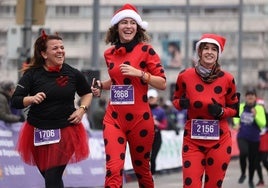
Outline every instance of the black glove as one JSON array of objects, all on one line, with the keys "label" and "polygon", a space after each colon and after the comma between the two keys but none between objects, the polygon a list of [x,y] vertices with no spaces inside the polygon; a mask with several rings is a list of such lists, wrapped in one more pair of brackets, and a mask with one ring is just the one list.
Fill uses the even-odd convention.
[{"label": "black glove", "polygon": [[183,97],[179,99],[179,104],[182,109],[188,109],[190,105],[190,102],[188,98]]},{"label": "black glove", "polygon": [[213,116],[216,118],[218,118],[223,115],[223,110],[222,106],[218,103],[217,102],[214,98],[211,98],[211,99],[213,103],[214,104],[209,104],[208,107],[208,112]]}]

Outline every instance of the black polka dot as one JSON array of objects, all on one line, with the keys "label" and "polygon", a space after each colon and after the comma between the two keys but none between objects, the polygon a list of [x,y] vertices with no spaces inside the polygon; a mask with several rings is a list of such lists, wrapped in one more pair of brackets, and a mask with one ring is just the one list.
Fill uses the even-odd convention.
[{"label": "black polka dot", "polygon": [[144,159],[149,159],[151,155],[151,153],[150,152],[146,152],[144,155]]},{"label": "black polka dot", "polygon": [[134,163],[136,166],[142,166],[142,161],[138,160],[135,160]]},{"label": "black polka dot", "polygon": [[147,51],[148,47],[148,45],[144,45],[143,47],[142,45],[142,51],[145,52]]},{"label": "black polka dot", "polygon": [[220,94],[222,91],[222,87],[221,86],[217,86],[214,88],[214,92],[217,94]]},{"label": "black polka dot", "polygon": [[136,150],[138,153],[142,153],[144,150],[144,146],[138,146],[137,145]]},{"label": "black polka dot", "polygon": [[185,138],[188,134],[188,131],[186,130],[184,130],[184,136]]},{"label": "black polka dot", "polygon": [[223,187],[222,186],[223,181],[221,180],[220,179],[217,183],[217,187],[219,188]]},{"label": "black polka dot", "polygon": [[125,117],[127,121],[129,121],[133,120],[134,116],[133,118],[133,114],[129,113],[127,113]]},{"label": "black polka dot", "polygon": [[189,168],[191,166],[191,162],[189,161],[185,161],[184,163],[184,167],[187,168]]},{"label": "black polka dot", "polygon": [[232,148],[233,147],[229,146],[227,148],[227,153],[230,154],[231,154],[232,150]]},{"label": "black polka dot", "polygon": [[185,185],[189,186],[190,185],[192,184],[192,179],[190,177],[186,177],[188,178],[185,178]]},{"label": "black polka dot", "polygon": [[235,79],[232,79],[232,83],[235,84]]},{"label": "black polka dot", "polygon": [[120,159],[123,160],[125,159],[125,153],[121,153],[120,155]]},{"label": "black polka dot", "polygon": [[207,149],[203,146],[198,146],[198,149],[203,152]]},{"label": "black polka dot", "polygon": [[148,98],[147,95],[143,95],[142,97],[142,101],[146,103],[148,102]]},{"label": "black polka dot", "polygon": [[109,161],[111,157],[109,157],[111,156],[107,154],[106,157],[106,161]]},{"label": "black polka dot", "polygon": [[104,142],[105,147],[108,143],[108,141],[105,137]]},{"label": "black polka dot", "polygon": [[225,171],[227,170],[228,164],[226,163],[225,162],[222,166],[222,170]]},{"label": "black polka dot", "polygon": [[131,79],[129,78],[125,78],[123,81],[125,85],[131,85]]},{"label": "black polka dot", "polygon": [[148,131],[144,129],[140,131],[140,136],[143,137],[147,136],[148,135]]},{"label": "black polka dot", "polygon": [[109,177],[112,175],[111,171],[109,170],[106,171],[106,176]]},{"label": "black polka dot", "polygon": [[120,144],[124,144],[124,138],[120,137],[118,139],[118,143]]},{"label": "black polka dot", "polygon": [[220,146],[220,144],[218,143],[212,147],[214,148],[212,149],[218,149]]},{"label": "black polka dot", "polygon": [[119,125],[115,123],[114,126],[115,128],[120,129]]},{"label": "black polka dot", "polygon": [[211,166],[215,163],[214,162],[213,158],[208,158],[207,160],[207,164],[210,166]]},{"label": "black polka dot", "polygon": [[113,70],[114,64],[114,63],[110,63],[109,66],[110,71],[112,68]]},{"label": "black polka dot", "polygon": [[155,55],[156,53],[153,48],[150,48],[149,51],[150,56],[151,55]]},{"label": "black polka dot", "polygon": [[125,64],[129,65],[132,64],[128,61],[126,61],[122,64]]},{"label": "black polka dot", "polygon": [[147,120],[151,117],[150,116],[149,112],[145,112],[143,115],[143,119],[146,120]]},{"label": "black polka dot", "polygon": [[206,173],[205,175],[205,182],[208,182],[209,181],[209,177]]},{"label": "black polka dot", "polygon": [[227,91],[227,95],[228,95],[232,92],[232,88],[228,88]]},{"label": "black polka dot", "polygon": [[118,113],[114,111],[112,113],[112,117],[115,119],[117,119],[118,115]]},{"label": "black polka dot", "polygon": [[204,159],[201,160],[201,165],[204,166],[206,165],[206,160]]},{"label": "black polka dot", "polygon": [[188,145],[184,145],[183,148],[183,152],[188,152],[189,148]]},{"label": "black polka dot", "polygon": [[140,64],[140,68],[144,69],[146,66],[146,62],[145,61],[141,61]]},{"label": "black polka dot", "polygon": [[196,87],[196,91],[201,92],[205,89],[204,88],[203,85],[199,84],[197,84]]},{"label": "black polka dot", "polygon": [[202,108],[203,105],[201,101],[195,101],[193,105],[194,105],[195,108]]}]

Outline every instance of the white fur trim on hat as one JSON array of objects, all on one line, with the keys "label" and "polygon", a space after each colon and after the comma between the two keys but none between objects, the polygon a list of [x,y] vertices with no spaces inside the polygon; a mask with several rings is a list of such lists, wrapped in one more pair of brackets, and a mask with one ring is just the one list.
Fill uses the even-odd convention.
[{"label": "white fur trim on hat", "polygon": [[195,54],[194,59],[197,63],[199,59],[198,52],[198,50],[201,43],[211,43],[217,45],[219,49],[218,55],[219,57],[217,58],[221,58],[220,57],[222,53],[222,50],[220,45],[217,40],[210,38],[204,38],[202,39],[196,43]]},{"label": "white fur trim on hat", "polygon": [[139,14],[133,10],[129,9],[124,10],[120,11],[113,16],[111,20],[111,25],[115,25],[116,24],[120,21],[125,18],[130,18],[134,19],[137,23],[139,25],[144,29],[146,30],[148,26],[148,23],[146,21],[142,21],[142,20]]}]

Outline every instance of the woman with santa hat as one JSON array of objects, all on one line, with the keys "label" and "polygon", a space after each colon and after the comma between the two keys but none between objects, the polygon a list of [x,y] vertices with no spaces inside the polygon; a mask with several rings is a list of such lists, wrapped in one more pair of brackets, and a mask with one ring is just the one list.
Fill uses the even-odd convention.
[{"label": "woman with santa hat", "polygon": [[229,73],[221,69],[219,62],[220,57],[223,51],[225,43],[225,38],[215,34],[208,33],[203,35],[196,45],[196,65],[179,73],[176,84],[176,88],[173,97],[173,104],[178,110],[187,109],[187,119],[184,131],[182,159],[183,157],[183,188],[209,188],[222,187],[223,180],[231,157],[232,143],[231,135],[227,119],[238,114],[239,102],[239,98],[236,89],[234,77]]},{"label": "woman with santa hat", "polygon": [[104,53],[109,79],[102,81],[98,80],[92,84],[92,91],[95,96],[100,96],[102,90],[110,90],[110,99],[108,104],[103,122],[103,135],[105,144],[106,160],[106,170],[105,187],[109,188],[122,187],[124,165],[127,142],[129,147],[132,163],[140,187],[153,188],[154,185],[150,168],[150,155],[154,138],[154,120],[148,102],[147,92],[149,86],[163,91],[166,87],[166,79],[164,70],[161,64],[159,56],[148,42],[149,37],[146,32],[147,26],[147,22],[143,21],[134,6],[130,4],[125,4],[114,14],[111,20],[111,27],[107,30],[106,43],[112,45]]}]

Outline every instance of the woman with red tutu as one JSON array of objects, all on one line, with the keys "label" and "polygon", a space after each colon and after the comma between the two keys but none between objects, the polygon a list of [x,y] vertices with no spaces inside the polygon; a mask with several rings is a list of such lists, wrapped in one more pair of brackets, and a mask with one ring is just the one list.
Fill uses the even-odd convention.
[{"label": "woman with red tutu", "polygon": [[[12,106],[19,109],[25,108],[29,108],[27,119],[20,132],[17,148],[24,162],[31,165],[36,165],[43,177],[44,177],[46,188],[64,188],[62,177],[64,171],[67,164],[80,161],[87,158],[89,154],[88,137],[83,125],[81,122],[82,117],[91,103],[92,97],[91,89],[82,73],[64,62],[65,58],[65,52],[62,38],[57,35],[48,35],[43,31],[40,37],[37,38],[34,45],[34,55],[30,64],[26,68],[23,75],[20,79],[11,100]],[[80,98],[81,102],[80,108],[76,109],[74,105],[75,97],[76,92]]]}]

